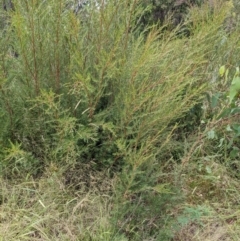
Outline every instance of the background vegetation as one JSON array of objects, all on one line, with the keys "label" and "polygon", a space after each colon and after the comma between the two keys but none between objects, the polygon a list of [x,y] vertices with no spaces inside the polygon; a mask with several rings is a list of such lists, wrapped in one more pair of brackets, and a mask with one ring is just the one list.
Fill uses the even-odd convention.
[{"label": "background vegetation", "polygon": [[239,137],[240,133],[239,116],[239,29],[239,7],[237,2],[227,1],[157,1],[153,2],[134,0],[91,1],[76,13],[74,3],[65,0],[33,1],[13,1],[14,8],[0,11],[1,35],[0,42],[0,186],[0,240],[112,240],[118,241],[133,240],[157,241],[172,240],[239,240]]}]

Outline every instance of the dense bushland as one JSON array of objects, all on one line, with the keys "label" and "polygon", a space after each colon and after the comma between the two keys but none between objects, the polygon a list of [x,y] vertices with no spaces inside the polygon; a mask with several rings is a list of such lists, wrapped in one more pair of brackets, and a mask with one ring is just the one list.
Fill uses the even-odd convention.
[{"label": "dense bushland", "polygon": [[[224,18],[224,14],[218,13],[212,22],[201,29],[196,29],[193,37],[185,42],[176,39],[174,32],[162,33],[160,29],[152,29],[148,36],[138,32],[138,27],[132,25],[142,12],[141,6],[137,1],[131,2],[111,3],[101,6],[97,12],[94,5],[89,7],[87,15],[75,17],[72,12],[64,9],[64,2],[57,2],[47,3],[27,2],[15,3],[15,12],[11,12],[11,28],[4,36],[2,46],[5,48],[2,55],[2,107],[3,115],[6,120],[4,123],[2,139],[8,146],[9,140],[14,144],[21,143],[21,149],[29,153],[41,165],[50,161],[55,161],[59,162],[59,158],[65,162],[81,162],[94,160],[99,168],[106,165],[110,166],[119,161],[127,162],[127,156],[131,153],[153,153],[153,149],[157,151],[168,135],[172,130],[171,124],[198,103],[206,86],[204,79],[206,69],[209,65],[207,59],[211,57],[212,43],[218,44],[221,36],[217,34]],[[201,25],[206,19],[200,19],[195,22]],[[11,51],[15,51],[19,56],[15,59]]]},{"label": "dense bushland", "polygon": [[[99,1],[99,5],[93,4],[86,5],[77,15],[70,9],[66,7],[66,0],[50,1],[14,1],[14,11],[1,12],[1,20],[5,23],[1,25],[0,64],[0,109],[1,177],[13,185],[21,179],[27,182],[27,189],[20,188],[29,198],[36,187],[34,183],[45,178],[50,178],[51,182],[47,188],[56,201],[53,206],[62,219],[69,219],[69,212],[74,213],[82,205],[81,201],[73,207],[75,193],[91,193],[97,187],[99,195],[103,195],[109,215],[107,224],[102,227],[98,223],[92,233],[84,232],[73,228],[75,235],[58,236],[59,240],[90,240],[146,240],[151,237],[155,240],[169,240],[184,222],[176,221],[176,216],[179,210],[170,215],[171,210],[177,210],[177,205],[188,198],[193,203],[199,203],[184,192],[183,183],[195,185],[192,175],[187,179],[182,178],[182,174],[192,158],[197,163],[204,158],[218,154],[223,163],[227,151],[219,147],[219,141],[228,145],[228,152],[238,149],[237,133],[229,146],[228,135],[223,131],[224,123],[219,115],[225,110],[237,108],[236,103],[229,104],[227,96],[233,73],[224,71],[225,80],[218,84],[220,66],[226,64],[228,69],[237,63],[238,54],[234,49],[238,44],[238,25],[228,28],[235,15],[231,16],[230,5],[222,2],[210,7],[208,3],[192,7],[185,22],[173,28],[171,19],[158,26],[147,23],[143,29],[142,18],[150,13],[141,0]],[[56,239],[56,233],[29,225],[29,230],[20,232],[24,240],[32,240],[33,235],[38,240],[51,240]],[[192,220],[199,221],[199,216],[204,215],[206,210],[200,207],[199,209],[185,209],[180,216],[188,217],[185,226]],[[16,197],[10,198],[6,187],[1,194],[2,203],[17,203],[21,197],[20,191],[16,191]],[[45,184],[39,181],[38,193],[51,207],[51,202],[44,193]],[[215,184],[202,178],[199,186],[208,191]],[[184,26],[188,26],[189,36],[179,36],[179,32]],[[211,168],[204,164],[199,172],[212,172]],[[74,228],[78,218],[68,220]],[[232,117],[229,113],[223,117],[232,123]],[[82,229],[88,225],[83,219]],[[42,207],[46,209],[46,205],[39,199]],[[47,212],[42,215],[48,220]]]}]

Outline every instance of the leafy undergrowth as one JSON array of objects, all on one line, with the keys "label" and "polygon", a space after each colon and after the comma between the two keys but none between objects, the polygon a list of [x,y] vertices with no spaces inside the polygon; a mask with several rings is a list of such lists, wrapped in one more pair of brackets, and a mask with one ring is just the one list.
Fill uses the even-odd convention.
[{"label": "leafy undergrowth", "polygon": [[197,164],[191,164],[183,168],[181,173],[183,182],[182,187],[183,192],[186,194],[186,201],[180,210],[180,216],[178,213],[176,218],[179,223],[178,230],[175,234],[173,240],[176,241],[196,241],[200,240],[209,241],[239,240],[240,234],[239,224],[240,220],[239,204],[240,200],[239,190],[240,186],[239,180],[232,176],[230,171],[218,162],[217,157],[214,157],[210,160],[201,161]]}]

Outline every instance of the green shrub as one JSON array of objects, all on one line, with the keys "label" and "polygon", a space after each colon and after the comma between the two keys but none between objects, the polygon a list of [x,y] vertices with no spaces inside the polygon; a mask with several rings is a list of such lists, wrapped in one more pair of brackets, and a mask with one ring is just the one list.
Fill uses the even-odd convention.
[{"label": "green shrub", "polygon": [[[192,135],[201,122],[203,100],[207,91],[211,90],[209,83],[211,79],[210,73],[219,63],[219,52],[224,50],[221,55],[223,59],[230,55],[222,44],[223,38],[223,23],[229,11],[224,4],[219,4],[211,13],[207,4],[191,10],[188,21],[192,23],[191,28],[191,36],[178,38],[179,28],[172,31],[162,31],[164,27],[149,26],[143,29],[139,22],[144,13],[141,0],[110,1],[97,7],[93,5],[86,6],[84,13],[75,14],[65,7],[65,1],[14,1],[16,11],[9,13],[12,22],[5,31],[1,30],[0,87],[0,115],[3,120],[0,124],[1,158],[1,170],[8,178],[29,175],[40,176],[48,166],[62,166],[66,172],[76,167],[81,168],[81,164],[87,164],[91,170],[108,172],[117,179],[115,217],[120,222],[116,226],[116,233],[132,240],[141,240],[141,234],[154,237],[164,235],[158,230],[164,227],[165,214],[182,200],[181,189],[178,179],[179,175],[175,166],[185,150],[182,136],[188,127],[188,134]],[[150,221],[154,219],[158,221],[157,227]],[[150,225],[148,231],[143,227],[146,223]],[[145,220],[142,226],[138,227],[140,220]],[[17,53],[18,57],[14,56],[13,51]],[[148,204],[151,208],[145,209]]]},{"label": "green shrub", "polygon": [[[94,5],[86,7],[86,14],[76,16],[69,10],[65,9],[65,1],[52,1],[45,2],[14,1],[15,11],[11,13],[11,25],[0,46],[5,46],[1,55],[1,107],[2,117],[7,121],[3,124],[1,138],[6,147],[9,139],[13,143],[20,143],[23,150],[30,153],[42,163],[57,162],[57,163],[94,162],[98,168],[120,167],[124,165],[130,166],[135,170],[145,163],[155,163],[155,156],[160,156],[163,147],[168,141],[174,127],[174,121],[182,117],[198,103],[206,87],[205,71],[208,66],[208,59],[215,54],[211,46],[219,41],[218,31],[225,17],[225,8],[219,8],[213,18],[198,17],[198,25],[192,38],[178,40],[174,31],[164,32],[153,27],[146,37],[134,24],[142,12],[141,1],[131,1],[111,2],[96,9]],[[18,59],[9,54],[10,43],[18,55]]]}]

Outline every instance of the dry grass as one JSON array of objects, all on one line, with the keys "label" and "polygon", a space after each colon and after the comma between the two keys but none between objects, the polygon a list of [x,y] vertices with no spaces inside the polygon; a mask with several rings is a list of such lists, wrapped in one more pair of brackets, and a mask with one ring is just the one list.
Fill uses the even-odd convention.
[{"label": "dry grass", "polygon": [[[97,240],[95,241],[106,240],[124,241],[132,239],[124,237],[124,235],[117,231],[117,224],[112,223],[113,219],[112,214],[116,204],[113,193],[117,185],[114,179],[107,178],[107,175],[101,172],[91,171],[87,181],[85,174],[87,167],[79,167],[75,169],[76,173],[74,180],[69,178],[72,174],[73,170],[61,170],[56,167],[50,166],[46,171],[44,176],[40,179],[36,180],[28,177],[24,180],[13,181],[5,180],[1,177],[0,184],[0,241],[20,241],[24,240],[33,241],[58,241]],[[183,167],[180,173],[182,191],[186,197],[185,202],[178,205],[171,213],[178,220],[179,216],[187,217],[188,222],[181,226],[181,222],[177,229],[169,228],[175,234],[171,241],[238,241],[240,237],[239,221],[240,217],[239,207],[240,199],[239,191],[240,185],[237,180],[229,175],[229,171],[223,165],[219,164],[214,160],[208,160],[204,165],[200,162],[189,163],[188,165]],[[199,214],[199,219],[195,219],[194,216],[189,216],[182,211],[187,207],[197,210],[200,207],[208,212]],[[145,240],[158,241],[162,240],[153,236]],[[177,164],[175,168],[180,168]],[[80,176],[77,181],[76,176]],[[133,240],[142,240],[138,238]]]},{"label": "dry grass", "polygon": [[[5,241],[30,240],[28,241],[66,240],[70,241],[83,240],[98,240],[109,240],[111,226],[109,223],[109,215],[111,207],[111,197],[106,193],[98,193],[97,184],[91,186],[91,190],[87,192],[84,183],[80,189],[74,191],[66,187],[65,180],[62,175],[54,174],[47,176],[38,180],[33,180],[29,179],[16,181],[14,183],[1,179],[0,184],[0,195],[1,199],[0,212],[0,240]],[[107,186],[111,186],[110,180]]]},{"label": "dry grass", "polygon": [[217,212],[213,212],[211,216],[203,218],[201,224],[191,223],[185,227],[180,230],[174,237],[174,241],[232,241],[239,240],[240,235],[239,224],[239,220],[240,216],[238,211],[234,210],[230,210],[237,212],[232,215],[237,215],[232,218],[228,218],[229,216],[219,211]]}]

